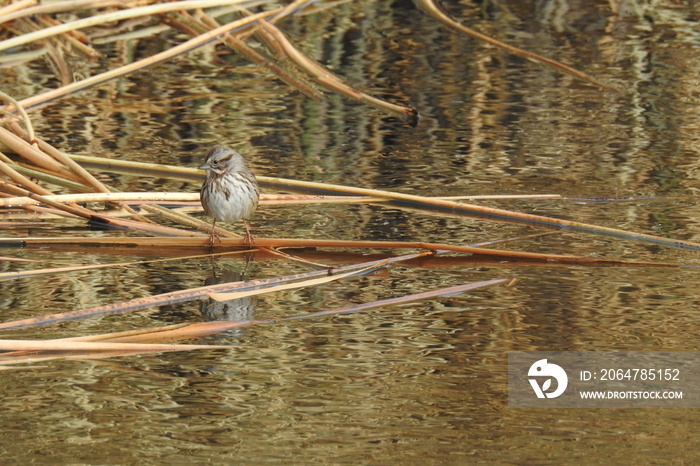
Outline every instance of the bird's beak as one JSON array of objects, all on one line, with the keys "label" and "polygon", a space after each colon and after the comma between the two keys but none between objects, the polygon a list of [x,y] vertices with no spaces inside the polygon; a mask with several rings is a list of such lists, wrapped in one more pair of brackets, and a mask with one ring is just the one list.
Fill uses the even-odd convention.
[{"label": "bird's beak", "polygon": [[206,161],[205,162],[201,164],[198,168],[198,169],[202,170],[206,170],[208,167],[208,165]]}]

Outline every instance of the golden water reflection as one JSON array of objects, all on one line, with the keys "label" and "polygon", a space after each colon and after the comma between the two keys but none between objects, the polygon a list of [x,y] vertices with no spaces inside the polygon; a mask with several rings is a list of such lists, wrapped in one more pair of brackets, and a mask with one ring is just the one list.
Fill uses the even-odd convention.
[{"label": "golden water reflection", "polygon": [[[507,408],[506,353],[513,350],[697,350],[698,273],[694,268],[604,267],[467,262],[457,259],[439,264],[398,265],[383,274],[262,297],[239,308],[235,318],[276,319],[480,280],[517,277],[517,284],[348,315],[256,326],[203,339],[233,349],[156,355],[100,361],[52,361],[41,367],[7,371],[2,379],[3,462],[123,464],[204,463],[442,464],[649,463],[692,463],[699,445],[694,432],[699,417],[693,410],[517,410]],[[486,205],[697,241],[700,221],[695,195],[698,188],[698,71],[693,6],[675,2],[636,17],[628,2],[598,2],[557,12],[540,2],[505,2],[510,10],[454,2],[445,7],[460,20],[542,54],[559,58],[625,90],[620,95],[607,93],[450,32],[405,2],[349,2],[332,11],[287,22],[284,31],[358,87],[419,108],[424,119],[415,130],[375,110],[332,95],[322,102],[310,102],[220,46],[89,91],[32,112],[37,132],[66,152],[195,167],[211,143],[235,143],[260,174],[433,195],[558,193],[574,201],[488,201]],[[195,259],[0,281],[0,306],[5,320],[78,309],[202,285],[213,275],[241,273],[243,261]],[[326,238],[426,241],[467,244],[525,236],[535,229],[375,205],[309,205],[261,208],[252,224],[256,235]],[[675,250],[612,238],[565,232],[492,246],[517,250],[697,265],[697,251]],[[232,309],[203,314],[207,301],[186,303],[40,329],[2,333],[4,338],[64,337],[219,318]],[[40,249],[7,249],[1,255],[44,261],[96,263],[145,259],[135,256]],[[40,225],[3,227],[3,237],[119,235],[124,232],[89,231],[81,221],[52,221]],[[11,68],[0,79],[22,98],[52,86],[51,80],[27,78],[47,71],[35,63],[30,71]],[[111,185],[122,190],[198,190],[196,183],[108,175]],[[281,260],[258,260],[250,263],[249,278],[280,276],[308,270]],[[135,44],[106,45],[105,66],[118,66]],[[2,272],[29,269],[35,265],[1,261]],[[138,51],[145,54],[164,45],[150,42]]]}]

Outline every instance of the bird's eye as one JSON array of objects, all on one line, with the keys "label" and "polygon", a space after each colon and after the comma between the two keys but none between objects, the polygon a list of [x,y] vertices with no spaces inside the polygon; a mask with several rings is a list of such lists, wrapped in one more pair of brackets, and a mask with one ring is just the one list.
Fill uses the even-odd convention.
[{"label": "bird's eye", "polygon": [[218,165],[219,164],[219,160],[214,160],[210,162],[212,163],[211,164],[214,166]]}]

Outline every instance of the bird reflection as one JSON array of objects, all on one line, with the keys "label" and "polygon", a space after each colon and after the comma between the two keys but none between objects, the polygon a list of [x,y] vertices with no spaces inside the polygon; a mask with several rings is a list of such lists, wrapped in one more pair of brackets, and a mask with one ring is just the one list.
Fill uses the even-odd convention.
[{"label": "bird reflection", "polygon": [[[200,310],[203,316],[206,321],[248,321],[254,319],[254,315],[258,300],[256,296],[251,296],[222,301],[217,301],[210,299],[201,302],[200,306]],[[219,276],[213,275],[205,280],[205,286],[213,285],[230,282],[241,281],[244,273],[229,270],[224,272]],[[239,328],[228,331],[228,334],[239,337],[245,334],[246,328]]]}]

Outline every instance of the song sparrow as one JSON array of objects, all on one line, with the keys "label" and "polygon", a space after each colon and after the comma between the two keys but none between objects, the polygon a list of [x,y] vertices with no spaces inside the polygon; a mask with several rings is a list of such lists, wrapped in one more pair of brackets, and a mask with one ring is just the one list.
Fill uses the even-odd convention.
[{"label": "song sparrow", "polygon": [[198,168],[206,171],[206,177],[200,192],[200,199],[205,212],[214,218],[210,239],[212,245],[216,236],[215,231],[216,220],[231,223],[242,220],[246,231],[245,242],[251,244],[254,240],[246,221],[256,210],[259,200],[259,192],[256,178],[241,155],[236,151],[226,146],[216,145],[207,154],[205,161]]}]

